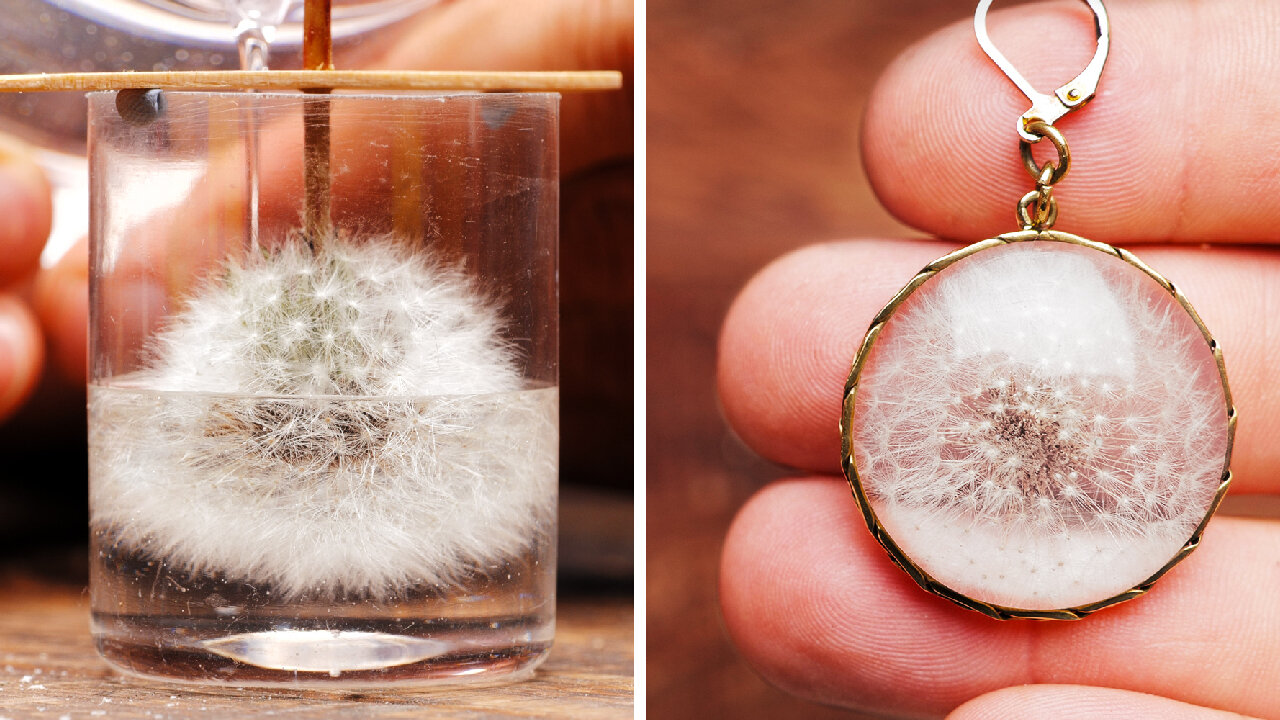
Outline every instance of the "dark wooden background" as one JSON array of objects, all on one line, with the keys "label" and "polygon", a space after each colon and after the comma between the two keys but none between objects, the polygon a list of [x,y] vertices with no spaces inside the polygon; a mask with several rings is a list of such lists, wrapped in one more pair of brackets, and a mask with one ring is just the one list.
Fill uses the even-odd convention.
[{"label": "dark wooden background", "polygon": [[758,488],[787,472],[754,457],[728,430],[718,409],[714,381],[715,348],[720,321],[739,287],[771,259],[809,242],[845,237],[912,235],[879,207],[862,171],[857,138],[866,99],[879,73],[899,51],[946,23],[972,17],[974,3],[951,0],[650,0],[648,7],[647,357],[648,574],[647,703],[652,718],[847,718],[850,714],[797,701],[761,681],[731,648],[719,614],[717,596],[718,559],[723,536],[737,508]]}]

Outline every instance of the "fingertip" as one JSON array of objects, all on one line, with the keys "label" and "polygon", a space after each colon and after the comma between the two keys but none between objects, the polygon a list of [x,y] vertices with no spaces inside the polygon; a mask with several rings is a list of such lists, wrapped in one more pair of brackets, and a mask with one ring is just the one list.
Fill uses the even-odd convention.
[{"label": "fingertip", "polygon": [[47,179],[29,151],[16,141],[0,135],[0,218],[4,219],[0,226],[0,286],[10,284],[35,270],[52,224],[51,190]]},{"label": "fingertip", "polygon": [[999,687],[1018,675],[1001,667],[1002,658],[1025,653],[1027,627],[1009,624],[993,631],[993,621],[923,592],[890,561],[868,532],[845,481],[827,477],[779,482],[761,491],[742,508],[728,535],[722,557],[720,588],[726,627],[744,657],[767,680],[789,692],[814,701],[876,712],[917,715],[944,713],[975,694]]},{"label": "fingertip", "polygon": [[838,429],[844,385],[859,347],[873,317],[913,273],[951,249],[950,245],[925,241],[867,241],[816,244],[780,257],[750,280],[733,303],[723,324],[718,353],[718,389],[726,419],[748,446],[774,462],[812,470],[838,472],[840,441]]},{"label": "fingertip", "polygon": [[1011,717],[1026,720],[1139,720],[1159,717],[1164,720],[1224,720],[1243,717],[1237,714],[1198,706],[1154,695],[1110,688],[1070,685],[1023,685],[999,690],[979,696],[965,703],[947,716],[947,720],[1006,720]]},{"label": "fingertip", "polygon": [[[1068,114],[1055,124],[1068,138],[1072,158],[1070,175],[1053,190],[1062,210],[1058,226],[1099,241],[1125,243],[1174,240],[1256,242],[1269,239],[1280,216],[1280,203],[1270,201],[1280,183],[1273,154],[1259,148],[1274,147],[1278,131],[1263,119],[1274,114],[1274,97],[1252,86],[1280,60],[1280,48],[1267,33],[1275,26],[1276,4],[1257,0],[1227,0],[1206,4],[1173,1],[1117,3],[1111,9],[1111,50],[1096,98],[1082,111]],[[871,94],[861,139],[868,178],[881,201],[903,223],[953,239],[974,240],[1014,229],[1016,201],[1035,185],[1020,160],[1016,122],[1031,104],[980,50],[971,23],[963,20],[924,39],[892,64]],[[1050,93],[1083,70],[1095,50],[1094,23],[1083,3],[1035,3],[991,12],[987,22],[993,42],[1039,92]],[[1045,148],[1034,148],[1039,163],[1050,159]],[[1052,30],[1051,51],[1046,51],[1045,28]],[[1187,103],[1188,88],[1196,88],[1195,103]],[[1184,62],[1193,47],[1196,63]]]},{"label": "fingertip", "polygon": [[[894,216],[905,223],[943,237],[972,240],[1014,230],[1014,204],[1032,183],[1023,167],[1018,150],[1017,122],[1029,103],[983,52],[975,39],[972,21],[964,20],[938,30],[899,55],[878,80],[869,99],[861,137],[864,165],[876,196]],[[1088,12],[1076,7],[1039,3],[1027,7],[996,10],[987,21],[996,44],[1037,87],[1056,87],[1085,67],[1093,48]],[[1035,52],[1041,45],[1041,37],[1025,28],[1053,26],[1057,40],[1053,53]]]},{"label": "fingertip", "polygon": [[[410,26],[404,36],[414,41],[397,43],[376,63],[378,67],[486,70],[618,70],[624,75],[624,88],[618,91],[568,94],[562,99],[560,119],[561,132],[560,171],[565,176],[602,162],[633,153],[634,3],[630,0],[554,0],[523,6],[503,0],[478,0],[464,3],[442,3]],[[464,39],[482,33],[490,42],[474,43]]]},{"label": "fingertip", "polygon": [[[795,527],[789,527],[795,502],[811,498],[823,499],[813,508],[840,516],[844,510],[835,498],[840,495],[837,483],[828,479],[798,479],[772,484],[756,494],[740,510],[727,534],[721,560],[720,593],[722,612],[729,635],[749,664],[764,678],[781,689],[810,700],[848,705],[850,699],[831,692],[831,686],[838,683],[839,667],[820,658],[823,639],[811,636],[802,620],[807,610],[796,605],[796,598],[821,595],[823,588],[811,586],[812,576],[792,573],[795,554],[803,551],[803,543],[796,543]],[[818,524],[826,518],[813,518]],[[823,558],[812,558],[821,565]]]},{"label": "fingertip", "polygon": [[[816,245],[797,250],[774,261],[751,279],[734,301],[723,324],[718,351],[718,389],[726,418],[747,444],[763,456],[779,463],[807,467],[830,467],[838,456],[839,442],[835,421],[838,417],[842,379],[827,372],[833,360],[837,365],[852,358],[816,358],[818,354],[833,353],[840,357],[865,329],[854,330],[849,337],[835,339],[834,347],[813,335],[831,335],[824,327],[804,320],[833,299],[814,292],[828,283],[812,277],[832,268],[831,256],[840,252],[829,245]],[[823,409],[814,413],[814,404]]]},{"label": "fingertip", "polygon": [[[788,553],[796,550],[795,535],[786,523],[796,499],[816,496],[829,498],[840,493],[832,490],[838,483],[829,479],[794,479],[766,486],[749,499],[736,515],[727,534],[721,560],[720,586],[722,607],[728,628],[742,647],[754,647],[763,635],[768,649],[776,648],[776,641],[787,637],[758,632],[762,625],[771,622],[770,612],[780,598],[775,580],[788,574]],[[839,502],[821,505],[822,510],[840,515],[844,514]]]},{"label": "fingertip", "polygon": [[54,266],[42,270],[37,277],[34,292],[34,304],[47,338],[52,363],[64,379],[75,385],[82,385],[87,379],[88,311],[88,264],[87,241],[81,238]]},{"label": "fingertip", "polygon": [[6,419],[18,409],[34,390],[44,358],[44,350],[37,320],[28,308],[16,298],[6,295],[0,297],[0,420]]}]

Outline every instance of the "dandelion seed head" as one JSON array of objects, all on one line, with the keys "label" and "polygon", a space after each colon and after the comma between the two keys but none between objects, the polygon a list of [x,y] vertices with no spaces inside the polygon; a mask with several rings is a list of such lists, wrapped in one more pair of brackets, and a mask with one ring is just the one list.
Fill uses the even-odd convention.
[{"label": "dandelion seed head", "polygon": [[[92,524],[119,543],[151,553],[176,568],[270,586],[279,597],[354,593],[378,597],[414,584],[444,585],[519,555],[544,537],[554,517],[556,470],[556,390],[526,388],[517,354],[505,339],[502,312],[463,272],[389,238],[331,239],[314,252],[301,242],[284,242],[274,251],[230,263],[195,291],[154,340],[149,367],[106,388],[90,389]],[[403,294],[433,298],[429,305],[404,307]],[[420,321],[425,312],[449,321],[429,325]],[[241,307],[271,308],[246,317]]]},{"label": "dandelion seed head", "polygon": [[[1163,566],[1193,533],[1211,504],[1224,469],[1227,432],[1224,393],[1214,358],[1194,321],[1160,285],[1130,264],[1094,249],[1052,242],[1030,242],[987,249],[950,265],[911,293],[881,329],[860,374],[854,414],[853,453],[859,479],[882,525],[908,556],[938,581],[975,599],[1026,609],[1056,609],[1101,600],[1133,587]],[[987,583],[975,577],[971,567],[986,569]],[[1061,565],[1062,572],[1034,574]]]}]

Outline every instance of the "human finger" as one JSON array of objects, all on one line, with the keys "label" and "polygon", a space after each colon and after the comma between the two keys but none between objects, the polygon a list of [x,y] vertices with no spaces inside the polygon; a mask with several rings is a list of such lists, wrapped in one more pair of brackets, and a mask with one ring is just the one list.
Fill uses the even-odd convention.
[{"label": "human finger", "polygon": [[[1270,120],[1280,108],[1271,84],[1280,56],[1280,5],[1264,0],[1224,0],[1212,3],[1116,0],[1109,3],[1111,51],[1095,101],[1058,122],[1071,150],[1071,172],[1054,191],[1061,207],[1058,228],[1107,242],[1178,241],[1280,241],[1280,126]],[[862,139],[864,163],[876,193],[887,208],[905,222],[933,234],[960,239],[978,239],[1011,229],[1015,201],[1034,186],[1019,157],[1015,123],[1030,103],[978,48],[971,22],[964,21],[940,31],[908,50],[883,75],[870,99]],[[1038,3],[991,13],[987,22],[994,42],[1035,87],[1048,93],[1084,68],[1094,50],[1094,27],[1089,11],[1080,2]]]},{"label": "human finger", "polygon": [[[874,315],[921,268],[956,247],[946,242],[866,240],[810,246],[777,260],[754,277],[737,298],[726,317],[719,345],[719,390],[726,417],[739,435],[761,455],[785,465],[838,474],[840,453],[839,423],[843,390],[854,357]],[[1275,287],[1280,286],[1280,254],[1262,248],[1184,247],[1141,247],[1139,257],[1172,280],[1188,296],[1224,351],[1233,397],[1240,417],[1232,462],[1235,492],[1280,492],[1280,445],[1271,440],[1280,433],[1280,389],[1274,381],[1274,358],[1280,355],[1280,320],[1275,316]]]},{"label": "human finger", "polygon": [[81,239],[52,266],[41,270],[37,275],[32,296],[32,302],[44,331],[48,347],[50,364],[55,367],[66,381],[78,385],[85,382],[87,374],[88,310],[88,256],[85,239]]},{"label": "human finger", "polygon": [[1022,685],[987,693],[971,700],[947,715],[947,720],[1146,720],[1152,718],[1167,720],[1228,720],[1246,717],[1236,713],[1199,706],[1153,695],[1109,688],[1071,685]]},{"label": "human finger", "polygon": [[25,304],[11,295],[0,295],[0,421],[9,417],[26,399],[34,388],[39,377],[44,355],[43,345],[37,321]]},{"label": "human finger", "polygon": [[1102,685],[1164,696],[1184,702],[1263,716],[1280,713],[1280,625],[1270,620],[1280,580],[1273,570],[1280,559],[1280,528],[1270,523],[1222,517],[1209,525],[1202,546],[1161,580],[1150,594],[1075,622],[995,621],[920,590],[870,536],[843,480],[819,478],[776,483],[759,493],[740,511],[725,542],[720,579],[722,607],[727,629],[746,658],[763,676],[784,689],[816,701],[896,715],[941,715],[975,697],[1001,688],[1034,682]]},{"label": "human finger", "polygon": [[34,271],[50,229],[52,216],[51,191],[47,180],[28,149],[16,140],[0,134],[0,219],[0,250],[0,287],[8,285]]},{"label": "human finger", "polygon": [[601,161],[631,153],[633,113],[632,92],[634,6],[632,0],[553,0],[531,5],[514,5],[507,0],[471,0],[448,4],[421,16],[375,65],[390,69],[487,70],[619,70],[625,77],[622,91],[566,94],[561,107],[561,171],[566,175]]}]

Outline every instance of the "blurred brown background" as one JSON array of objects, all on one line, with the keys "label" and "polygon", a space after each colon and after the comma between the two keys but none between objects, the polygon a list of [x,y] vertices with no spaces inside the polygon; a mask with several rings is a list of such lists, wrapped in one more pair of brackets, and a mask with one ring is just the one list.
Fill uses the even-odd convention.
[{"label": "blurred brown background", "polygon": [[648,618],[648,707],[651,718],[850,717],[848,713],[795,700],[761,681],[730,647],[719,613],[716,592],[720,544],[735,511],[757,488],[787,472],[755,457],[731,434],[719,411],[713,382],[718,325],[736,292],[754,272],[782,253],[812,241],[858,236],[908,236],[914,233],[893,220],[878,204],[863,173],[859,153],[859,126],[868,95],[882,69],[905,47],[946,23],[972,17],[974,3],[951,0],[702,0],[650,0],[648,7],[648,306],[647,310]]}]

